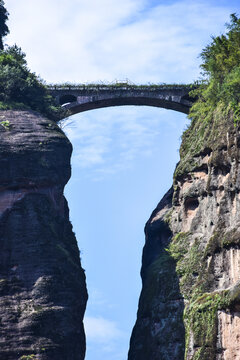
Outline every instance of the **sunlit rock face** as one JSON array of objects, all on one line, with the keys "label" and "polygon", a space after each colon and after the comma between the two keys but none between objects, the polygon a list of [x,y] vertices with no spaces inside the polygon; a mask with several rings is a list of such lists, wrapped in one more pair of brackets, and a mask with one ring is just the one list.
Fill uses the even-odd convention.
[{"label": "sunlit rock face", "polygon": [[70,163],[70,158],[72,150],[71,144],[55,123],[33,112],[27,111],[0,111],[0,162],[1,166],[0,179],[0,300],[0,359],[9,360],[27,359],[54,360],[83,360],[85,352],[85,337],[83,329],[82,320],[87,298],[84,272],[81,267],[78,247],[69,219],[67,203],[63,195],[63,189],[71,174]]},{"label": "sunlit rock face", "polygon": [[137,320],[132,334],[129,353],[129,360],[225,360],[240,359],[240,348],[239,344],[240,332],[240,170],[240,136],[239,127],[234,125],[231,116],[225,117],[217,115],[210,123],[192,124],[183,139],[180,151],[181,159],[175,171],[173,187],[165,196],[151,216],[146,225],[146,242],[143,253],[142,273],[143,287],[140,299]]}]

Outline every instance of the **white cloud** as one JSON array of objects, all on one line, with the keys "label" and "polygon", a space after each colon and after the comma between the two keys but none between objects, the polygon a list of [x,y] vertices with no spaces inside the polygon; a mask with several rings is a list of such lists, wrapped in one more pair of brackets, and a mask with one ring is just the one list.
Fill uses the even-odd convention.
[{"label": "white cloud", "polygon": [[79,168],[87,170],[86,174],[96,180],[100,180],[104,177],[129,168],[137,157],[148,157],[154,152],[158,142],[160,124],[168,121],[158,115],[165,112],[158,109],[151,109],[144,107],[137,111],[134,107],[122,107],[121,109],[115,108],[94,111],[76,116],[69,120],[71,124],[64,129],[67,135],[73,144],[74,148],[72,163]]},{"label": "white cloud", "polygon": [[58,82],[65,81],[80,82],[106,80],[111,81],[128,77],[135,82],[189,82],[198,76],[198,68],[196,58],[204,45],[209,41],[211,33],[218,33],[228,19],[230,13],[235,10],[230,6],[213,5],[205,1],[177,1],[169,5],[159,4],[153,7],[150,0],[121,0],[121,6],[117,0],[73,0],[69,1],[47,0],[38,1],[28,0],[6,0],[6,5],[10,12],[10,24],[11,33],[8,39],[9,43],[17,42],[26,51],[31,68],[48,80]]},{"label": "white cloud", "polygon": [[88,304],[88,308],[91,306],[92,309],[96,307],[107,307],[105,306],[109,307],[109,305],[105,297],[101,291],[93,287],[88,284],[88,289],[89,297]]},{"label": "white cloud", "polygon": [[87,358],[96,358],[97,355],[100,358],[105,358],[113,360],[121,360],[126,357],[126,349],[122,349],[123,344],[126,339],[128,335],[119,329],[117,324],[113,321],[111,321],[103,317],[91,316],[85,316],[84,320],[84,324],[87,340],[88,341],[87,348]]},{"label": "white cloud", "polygon": [[112,321],[106,319],[102,317],[92,317],[88,316],[84,318],[84,325],[86,333],[86,335],[89,341],[99,342],[109,346],[110,346],[112,350],[112,341],[118,339],[118,338],[123,336],[123,334],[118,328],[116,323]]}]

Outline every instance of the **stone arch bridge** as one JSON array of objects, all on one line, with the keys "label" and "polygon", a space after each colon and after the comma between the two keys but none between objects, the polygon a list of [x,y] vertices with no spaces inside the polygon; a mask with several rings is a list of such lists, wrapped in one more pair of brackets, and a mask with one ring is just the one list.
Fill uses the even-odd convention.
[{"label": "stone arch bridge", "polygon": [[160,85],[131,85],[123,83],[119,84],[117,83],[113,85],[49,85],[48,88],[50,92],[55,98],[57,103],[68,109],[71,115],[89,110],[113,106],[132,105],[152,106],[169,109],[188,114],[189,110],[193,103],[194,99],[189,96],[189,92],[193,89],[193,85],[179,85],[175,84],[171,85],[164,84]]}]

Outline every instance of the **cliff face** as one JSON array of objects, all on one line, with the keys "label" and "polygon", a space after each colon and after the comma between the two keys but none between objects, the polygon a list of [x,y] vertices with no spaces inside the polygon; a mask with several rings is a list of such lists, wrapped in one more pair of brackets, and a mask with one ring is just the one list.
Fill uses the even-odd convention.
[{"label": "cliff face", "polygon": [[70,176],[70,158],[72,150],[71,145],[65,136],[55,123],[33,112],[27,111],[0,111],[0,118],[0,248],[0,359],[8,360],[25,359],[36,359],[43,360],[47,359],[80,360],[84,358],[85,350],[85,339],[82,322],[87,298],[84,273],[81,267],[77,244],[69,219],[67,203],[63,195],[63,189]]},{"label": "cliff face", "polygon": [[[240,358],[239,338],[240,334],[240,171],[240,128],[234,127],[232,119],[216,111],[211,121],[194,121],[184,135],[180,152],[181,158],[174,175],[174,183],[152,214],[145,228],[146,237],[141,274],[143,283],[136,324],[132,334],[128,360],[231,360]],[[69,219],[67,203],[63,195],[63,189],[70,176],[71,144],[56,124],[33,112],[25,111],[1,111],[0,116],[0,248],[0,360],[83,360],[85,352],[85,338],[82,321],[87,299],[85,276],[80,263],[79,252]]]},{"label": "cliff face", "polygon": [[240,358],[240,281],[240,170],[239,166],[240,132],[238,127],[234,127],[231,116],[226,117],[216,111],[212,120],[193,123],[184,135],[180,151],[181,159],[175,171],[173,188],[167,193],[151,216],[146,225],[146,242],[143,253],[142,273],[143,287],[140,299],[137,320],[132,334],[129,353],[129,360],[184,360],[231,360]]}]

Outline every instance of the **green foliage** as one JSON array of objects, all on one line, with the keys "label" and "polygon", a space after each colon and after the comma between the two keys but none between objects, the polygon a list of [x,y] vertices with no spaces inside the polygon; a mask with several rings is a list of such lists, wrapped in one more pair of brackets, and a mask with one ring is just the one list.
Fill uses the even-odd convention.
[{"label": "green foliage", "polygon": [[7,27],[6,22],[8,19],[8,13],[5,7],[4,6],[4,1],[2,0],[0,0],[0,50],[3,50],[3,42],[2,38],[8,34],[9,32],[8,25]]},{"label": "green foliage", "polygon": [[193,334],[195,343],[197,348],[191,360],[212,360],[216,359],[216,353],[217,331],[218,327],[217,314],[218,310],[224,309],[224,310],[228,309],[231,303],[230,295],[228,290],[223,290],[223,291],[212,293],[205,293],[197,298],[195,301],[191,302],[189,306],[185,310],[184,317],[186,325],[186,349],[185,360],[187,357],[187,352],[188,346],[190,339],[191,334]]},{"label": "green foliage", "polygon": [[203,49],[201,56],[204,62],[201,66],[204,71],[207,75],[216,79],[220,83],[224,81],[225,76],[240,64],[240,19],[237,18],[236,14],[232,14],[230,17],[231,21],[230,24],[227,24],[228,31],[226,35],[217,36],[212,38],[212,42]]},{"label": "green foliage", "polygon": [[8,47],[4,50],[0,51],[0,109],[31,109],[39,112],[54,120],[58,120],[60,118],[64,111],[61,107],[56,105],[54,98],[50,95],[47,88],[41,79],[28,69],[25,55],[20,48],[15,45],[11,47]]},{"label": "green foliage", "polygon": [[0,121],[0,125],[6,129],[4,130],[9,130],[11,125],[10,124],[9,120],[2,120],[4,121]]},{"label": "green foliage", "polygon": [[176,264],[176,272],[179,278],[179,283],[181,291],[184,295],[185,299],[192,300],[197,297],[205,291],[203,278],[205,277],[205,268],[203,260],[203,251],[200,249],[201,239],[196,238],[193,243],[191,243],[192,235],[190,232],[180,232],[174,236],[167,250],[171,257],[175,260]]},{"label": "green foliage", "polygon": [[181,260],[182,260],[189,250],[187,244],[188,233],[180,232],[174,236],[170,244],[169,249],[166,249],[174,259],[177,262]]},{"label": "green foliage", "polygon": [[130,83],[124,83],[116,82],[114,83],[99,83],[79,84],[69,83],[55,84],[51,84],[47,86],[49,90],[85,90],[89,91],[110,90],[120,90],[124,89],[131,90],[146,90],[152,92],[167,89],[182,89],[184,88],[189,90],[193,87],[192,84],[167,84],[163,83],[155,84],[144,84],[138,85]]},{"label": "green foliage", "polygon": [[199,98],[192,107],[189,117],[195,120],[202,119],[206,121],[210,121],[213,115],[215,109],[220,103],[232,113],[235,122],[240,121],[240,19],[234,14],[232,14],[230,24],[227,24],[228,32],[224,35],[213,37],[212,42],[203,49],[201,56],[203,63],[201,67],[203,70],[203,74],[206,78],[199,87],[190,92],[190,96]]}]

